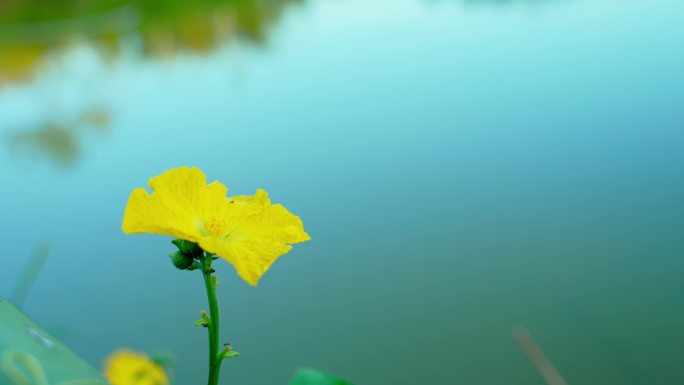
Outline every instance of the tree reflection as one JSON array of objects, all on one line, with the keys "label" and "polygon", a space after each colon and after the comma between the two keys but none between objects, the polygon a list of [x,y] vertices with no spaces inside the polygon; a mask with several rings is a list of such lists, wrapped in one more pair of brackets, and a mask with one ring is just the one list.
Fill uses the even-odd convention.
[{"label": "tree reflection", "polygon": [[[27,82],[55,62],[55,58],[68,55],[69,48],[82,43],[93,48],[105,58],[117,57],[121,48],[133,40],[143,43],[138,55],[144,58],[171,58],[181,53],[208,54],[230,41],[239,40],[260,46],[266,43],[270,27],[279,20],[287,6],[301,4],[306,0],[201,0],[191,1],[169,0],[71,0],[52,1],[38,0],[15,0],[8,2],[0,1],[0,86]],[[15,154],[42,155],[62,166],[72,166],[79,156],[85,126],[101,131],[108,127],[109,114],[100,108],[89,106],[78,121],[66,124],[54,123],[59,120],[48,116],[39,127],[26,127],[10,134],[8,144]],[[74,88],[82,87],[81,82],[72,82]],[[48,96],[58,100],[58,95]]]},{"label": "tree reflection", "polygon": [[99,109],[93,109],[86,112],[75,122],[70,125],[49,122],[35,129],[27,131],[18,131],[11,134],[8,141],[11,149],[17,154],[30,155],[41,155],[46,156],[60,166],[66,167],[72,165],[77,159],[80,154],[80,138],[82,133],[89,130],[100,133],[106,132],[110,117],[106,111]]},{"label": "tree reflection", "polygon": [[241,39],[257,45],[262,45],[266,42],[270,26],[279,20],[286,7],[292,4],[301,4],[305,0],[204,0],[190,1],[148,0],[126,1],[119,0],[63,1],[20,0],[0,5],[0,82],[13,82],[28,77],[48,54],[74,42],[86,40],[98,44],[110,52],[115,51],[121,39],[128,33],[138,33],[142,38],[145,54],[152,57],[169,56],[181,52],[207,53],[230,39]]}]

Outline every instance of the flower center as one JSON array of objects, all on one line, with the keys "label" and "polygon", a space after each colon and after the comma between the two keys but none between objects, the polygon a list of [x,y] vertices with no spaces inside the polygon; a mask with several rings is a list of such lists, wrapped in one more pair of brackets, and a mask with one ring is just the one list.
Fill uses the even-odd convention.
[{"label": "flower center", "polygon": [[222,218],[218,217],[208,217],[204,222],[204,226],[207,232],[213,236],[220,237],[224,235],[227,229],[227,225],[226,221]]}]

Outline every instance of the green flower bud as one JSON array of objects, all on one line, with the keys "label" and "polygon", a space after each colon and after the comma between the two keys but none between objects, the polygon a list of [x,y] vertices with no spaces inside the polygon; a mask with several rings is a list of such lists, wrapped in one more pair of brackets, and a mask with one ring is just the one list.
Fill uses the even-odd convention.
[{"label": "green flower bud", "polygon": [[198,257],[202,255],[203,251],[197,243],[196,243],[181,239],[174,239],[172,242],[181,252],[193,258]]},{"label": "green flower bud", "polygon": [[193,258],[185,254],[179,250],[177,250],[170,254],[169,256],[171,260],[173,265],[177,268],[181,270],[186,270],[193,266],[193,262],[194,262]]},{"label": "green flower bud", "polygon": [[229,358],[233,358],[238,356],[241,354],[238,352],[234,351],[232,346],[229,342],[224,344],[224,348],[222,351],[219,355],[219,357],[221,360]]}]

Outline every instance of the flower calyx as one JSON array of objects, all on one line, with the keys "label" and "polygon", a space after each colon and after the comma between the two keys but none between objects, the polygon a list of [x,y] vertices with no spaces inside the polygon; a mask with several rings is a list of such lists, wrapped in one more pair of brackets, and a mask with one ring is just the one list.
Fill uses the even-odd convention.
[{"label": "flower calyx", "polygon": [[180,270],[190,270],[193,266],[194,260],[180,251],[176,251],[172,252],[169,256],[174,267]]},{"label": "flower calyx", "polygon": [[180,270],[195,270],[199,267],[195,260],[202,257],[203,251],[196,243],[180,239],[175,239],[171,242],[179,249],[170,254],[169,257],[173,265]]},{"label": "flower calyx", "polygon": [[202,256],[203,251],[197,243],[181,239],[175,239],[171,241],[178,249],[178,250],[187,255],[193,258],[198,258]]}]

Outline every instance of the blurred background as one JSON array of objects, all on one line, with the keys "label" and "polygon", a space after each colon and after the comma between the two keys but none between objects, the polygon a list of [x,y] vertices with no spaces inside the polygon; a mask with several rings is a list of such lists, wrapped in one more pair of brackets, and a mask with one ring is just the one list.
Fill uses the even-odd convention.
[{"label": "blurred background", "polygon": [[8,296],[37,245],[50,243],[50,256],[23,309],[38,322],[57,331],[64,342],[98,368],[109,353],[119,347],[175,352],[174,384],[198,384],[206,375],[206,334],[191,325],[206,304],[200,276],[175,270],[167,259],[174,247],[162,236],[124,236],[119,227],[128,194],[155,175],[178,165],[194,165],[228,185],[230,194],[251,194],[260,187],[301,217],[313,239],[280,259],[255,289],[240,281],[229,264],[218,264],[224,337],[243,355],[224,364],[223,384],[285,384],[297,366],[310,366],[332,371],[361,384],[545,384],[511,336],[515,327],[525,326],[569,384],[684,384],[684,258],[684,2],[675,0],[92,0],[7,0],[0,2],[0,259],[0,296]]}]

